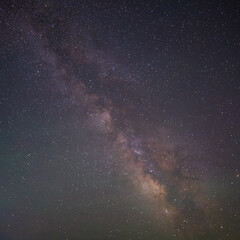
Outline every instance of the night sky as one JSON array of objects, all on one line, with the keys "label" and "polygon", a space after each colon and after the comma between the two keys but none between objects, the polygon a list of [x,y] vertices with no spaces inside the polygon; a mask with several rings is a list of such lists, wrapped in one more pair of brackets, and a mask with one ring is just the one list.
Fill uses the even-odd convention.
[{"label": "night sky", "polygon": [[2,0],[0,4],[0,240],[169,240],[212,240],[240,240],[240,13],[237,1],[111,1],[44,0],[12,1]]}]

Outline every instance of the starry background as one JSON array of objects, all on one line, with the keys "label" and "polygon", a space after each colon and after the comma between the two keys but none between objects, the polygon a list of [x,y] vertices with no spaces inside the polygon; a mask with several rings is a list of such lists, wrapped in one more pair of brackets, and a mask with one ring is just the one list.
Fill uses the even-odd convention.
[{"label": "starry background", "polygon": [[30,1],[1,1],[0,12],[0,240],[74,239],[183,239],[240,239],[240,158],[240,64],[239,37],[240,15],[237,1],[78,1],[68,0]]}]

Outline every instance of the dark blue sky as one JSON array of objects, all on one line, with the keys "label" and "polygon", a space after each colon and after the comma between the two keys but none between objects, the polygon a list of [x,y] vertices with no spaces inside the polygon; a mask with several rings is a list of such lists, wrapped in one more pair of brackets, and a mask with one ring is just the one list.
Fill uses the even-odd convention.
[{"label": "dark blue sky", "polygon": [[0,5],[0,205],[0,238],[4,240],[61,239],[239,239],[239,215],[240,135],[239,26],[239,9],[236,3],[229,1],[130,1],[95,1],[6,1]]}]

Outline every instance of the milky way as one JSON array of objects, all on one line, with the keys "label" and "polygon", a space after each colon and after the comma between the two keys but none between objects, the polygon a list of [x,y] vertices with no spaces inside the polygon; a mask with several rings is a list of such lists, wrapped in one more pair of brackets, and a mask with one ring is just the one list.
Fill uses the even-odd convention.
[{"label": "milky way", "polygon": [[239,202],[240,198],[239,177],[240,172],[239,163],[239,102],[239,12],[234,4],[186,2],[119,2],[41,1],[12,2],[3,3],[0,9],[1,103],[1,120],[0,239],[239,239]]}]

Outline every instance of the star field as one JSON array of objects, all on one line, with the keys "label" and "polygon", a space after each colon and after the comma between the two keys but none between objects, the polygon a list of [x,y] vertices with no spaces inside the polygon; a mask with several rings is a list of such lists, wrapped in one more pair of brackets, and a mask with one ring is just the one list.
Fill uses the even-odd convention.
[{"label": "star field", "polygon": [[87,239],[141,239],[145,240],[190,239],[239,239],[240,209],[240,147],[240,108],[239,9],[236,2],[225,1],[102,1],[29,0],[25,1],[2,1],[0,5],[0,221],[0,239],[6,240],[59,239],[70,240]]}]

